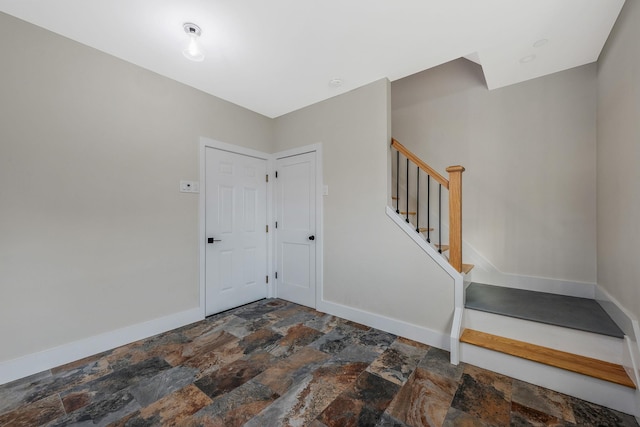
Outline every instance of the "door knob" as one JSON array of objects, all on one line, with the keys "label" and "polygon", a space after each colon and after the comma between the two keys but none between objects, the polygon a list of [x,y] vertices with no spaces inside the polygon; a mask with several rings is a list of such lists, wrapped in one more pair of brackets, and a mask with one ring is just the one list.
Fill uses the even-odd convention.
[{"label": "door knob", "polygon": [[315,241],[315,237],[316,236],[313,235],[309,236],[309,240],[313,241],[314,239]]},{"label": "door knob", "polygon": [[216,239],[212,237],[208,237],[210,238],[207,238],[207,243],[210,244],[214,243],[215,242],[220,242],[223,240]]}]

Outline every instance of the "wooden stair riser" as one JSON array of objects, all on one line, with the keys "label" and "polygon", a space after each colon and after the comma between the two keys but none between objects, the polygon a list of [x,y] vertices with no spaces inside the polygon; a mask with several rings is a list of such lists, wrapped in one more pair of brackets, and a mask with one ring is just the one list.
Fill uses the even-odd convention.
[{"label": "wooden stair riser", "polygon": [[517,340],[525,341],[534,344],[622,365],[625,346],[625,342],[621,339],[568,328],[525,320],[471,309],[465,309],[463,320],[463,328],[476,330]]}]

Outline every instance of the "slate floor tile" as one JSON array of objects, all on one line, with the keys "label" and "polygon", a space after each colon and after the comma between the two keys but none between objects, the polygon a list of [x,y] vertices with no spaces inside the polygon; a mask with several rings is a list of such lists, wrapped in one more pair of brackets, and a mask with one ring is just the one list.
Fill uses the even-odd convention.
[{"label": "slate floor tile", "polygon": [[392,383],[376,375],[365,371],[356,379],[355,383],[341,394],[327,406],[317,419],[328,427],[341,427],[375,426],[400,387],[399,385]]},{"label": "slate floor tile", "polygon": [[442,424],[456,392],[458,383],[451,379],[421,368],[417,368],[401,388],[387,409],[387,413],[395,419],[409,426],[438,426]]},{"label": "slate floor tile", "polygon": [[418,364],[424,357],[428,348],[420,348],[409,345],[396,340],[388,349],[375,359],[371,365],[367,369],[368,372],[374,373],[398,385],[403,385],[407,380]]},{"label": "slate floor tile", "polygon": [[572,426],[576,425],[548,414],[514,402],[512,401],[510,427],[527,427],[531,426],[536,427],[545,427],[547,426],[552,427]]},{"label": "slate floor tile", "polygon": [[162,372],[171,368],[169,364],[160,358],[154,357],[129,366],[128,366],[66,391],[62,392],[60,396],[67,412],[70,413],[95,402],[99,402],[111,396],[115,393],[137,384],[141,381],[154,376]]},{"label": "slate floor tile", "polygon": [[576,424],[580,426],[614,426],[629,427],[638,425],[634,417],[617,411],[574,398],[571,398],[573,410],[575,415]]},{"label": "slate floor tile", "polygon": [[563,420],[574,425],[576,421],[573,409],[571,405],[572,400],[570,397],[554,391],[545,389],[538,386],[514,379],[512,384],[512,402],[537,411],[548,414],[558,419]]},{"label": "slate floor tile", "polygon": [[167,395],[147,406],[111,424],[110,427],[130,427],[153,426],[178,426],[183,424],[189,422],[191,416],[204,407],[211,404],[212,400],[193,384],[187,386]]},{"label": "slate floor tile", "polygon": [[[275,401],[280,396],[266,386],[253,381],[250,381],[222,396],[217,399],[210,405],[196,413],[190,423],[184,425],[197,425],[230,427],[238,427],[252,420],[259,413]],[[264,427],[270,424],[263,424]]]},{"label": "slate floor tile", "polygon": [[149,427],[162,426],[199,427],[207,426],[312,427],[362,426],[376,427],[545,426],[638,426],[634,417],[467,364],[451,365],[446,351],[279,299],[266,299],[211,316],[203,320],[0,386],[0,427],[73,426]]},{"label": "slate floor tile", "polygon": [[496,384],[485,382],[487,378],[482,376],[478,379],[468,373],[464,373],[461,380],[461,384],[458,389],[451,405],[452,407],[475,417],[493,426],[508,426],[510,421],[511,404],[510,401],[500,389],[501,383]]},{"label": "slate floor tile", "polygon": [[59,417],[65,415],[64,408],[57,393],[34,402],[33,402],[7,413],[0,415],[0,426],[14,426],[23,425],[27,426],[42,425],[54,420]]},{"label": "slate floor tile", "polygon": [[218,370],[196,381],[195,385],[211,398],[214,399],[218,396],[229,392],[250,380],[265,370],[273,362],[273,356],[268,353],[258,353],[246,358],[239,359],[222,367]]}]

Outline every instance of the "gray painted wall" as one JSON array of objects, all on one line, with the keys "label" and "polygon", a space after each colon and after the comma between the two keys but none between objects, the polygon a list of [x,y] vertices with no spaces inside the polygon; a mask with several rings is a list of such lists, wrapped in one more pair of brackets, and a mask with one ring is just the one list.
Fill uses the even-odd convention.
[{"label": "gray painted wall", "polygon": [[[389,84],[386,79],[273,120],[208,95],[0,13],[0,213],[0,362],[5,360],[198,306],[197,259],[197,196],[177,192],[179,179],[198,179],[198,136],[203,136],[268,152],[323,142],[325,180],[330,192],[324,199],[325,299],[448,334],[453,300],[452,281],[386,218],[389,126],[391,112]],[[619,23],[600,68],[600,84],[595,83],[595,66],[587,66],[491,92],[486,90],[479,66],[460,60],[393,83],[394,136],[439,169],[458,162],[466,166],[464,189],[465,237],[503,271],[595,282],[595,157],[596,89],[599,85],[598,138],[599,281],[638,315],[638,288],[633,281],[639,268],[630,256],[638,231],[637,167],[632,162],[638,158],[638,55],[632,43],[637,37],[638,4],[627,2],[628,16]],[[23,49],[15,49],[15,38],[21,39]]]},{"label": "gray painted wall", "polygon": [[385,214],[385,207],[390,199],[387,193],[389,141],[389,84],[387,80],[380,80],[364,87],[285,115],[276,119],[275,136],[277,151],[319,142],[323,144],[324,183],[329,186],[329,195],[324,197],[324,296],[326,300],[428,328],[449,335],[453,304],[453,280],[421,251]]},{"label": "gray painted wall", "polygon": [[640,237],[640,52],[637,45],[640,38],[640,5],[638,1],[627,1],[600,58],[598,67],[597,166],[598,282],[638,318],[640,318],[640,265],[637,254]]},{"label": "gray painted wall", "polygon": [[0,199],[0,361],[9,359],[198,306],[198,195],[178,193],[180,179],[198,180],[198,145],[200,135],[268,152],[272,150],[274,121],[1,13],[0,15]]},{"label": "gray painted wall", "polygon": [[460,59],[392,83],[392,120],[393,136],[437,170],[444,172],[447,166],[460,164],[467,168],[463,175],[463,238],[503,273],[596,283],[596,173],[596,66],[592,64],[493,91],[487,91],[480,65]]}]

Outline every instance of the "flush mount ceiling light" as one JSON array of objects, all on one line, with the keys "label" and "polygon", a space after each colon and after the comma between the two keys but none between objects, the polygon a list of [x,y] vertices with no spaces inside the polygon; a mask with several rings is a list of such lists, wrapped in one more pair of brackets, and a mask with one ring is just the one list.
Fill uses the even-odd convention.
[{"label": "flush mount ceiling light", "polygon": [[533,47],[538,48],[543,46],[547,44],[548,43],[548,39],[544,39],[544,38],[536,41],[533,45]]},{"label": "flush mount ceiling light", "polygon": [[536,59],[536,55],[530,55],[523,57],[520,59],[520,63],[527,63],[531,62]]},{"label": "flush mount ceiling light", "polygon": [[184,31],[189,35],[189,40],[183,52],[184,56],[188,59],[193,61],[200,62],[204,60],[204,52],[200,46],[198,40],[201,35],[201,31],[200,27],[192,23],[186,23],[183,25]]}]

